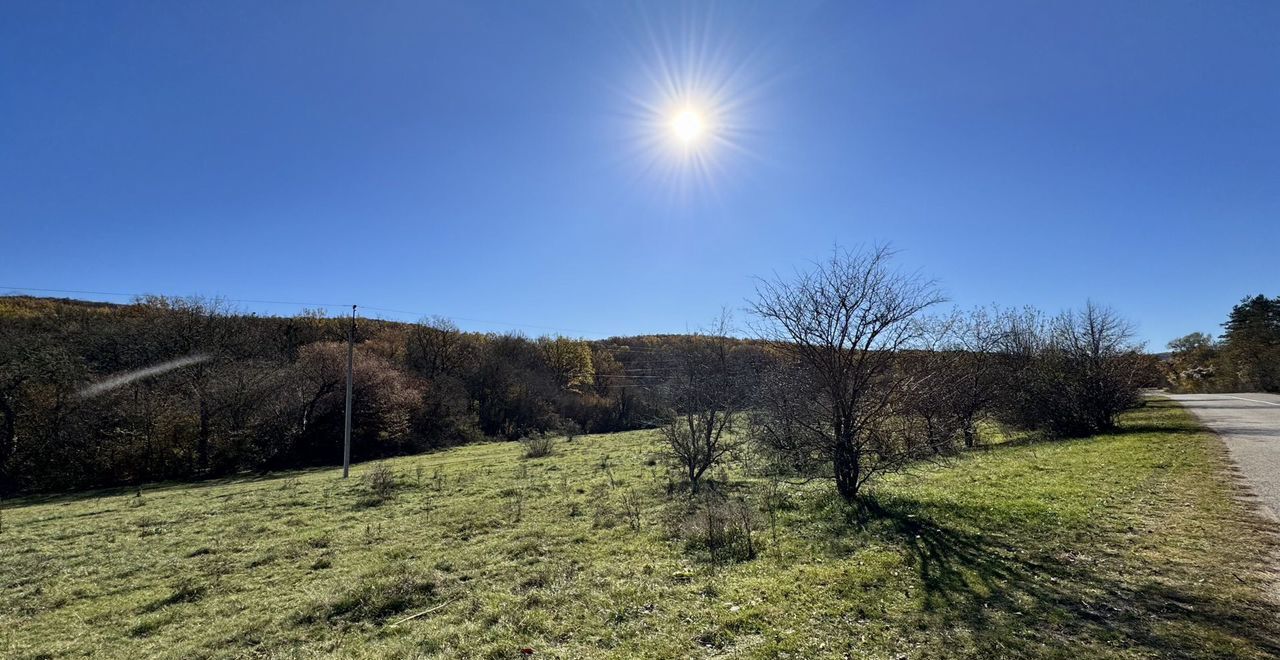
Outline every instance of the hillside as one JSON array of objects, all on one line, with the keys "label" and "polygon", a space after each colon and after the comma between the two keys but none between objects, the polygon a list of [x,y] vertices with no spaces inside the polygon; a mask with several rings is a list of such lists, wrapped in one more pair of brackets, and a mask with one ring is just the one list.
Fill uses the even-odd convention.
[{"label": "hillside", "polygon": [[[143,297],[127,305],[20,296],[0,296],[0,493],[65,491],[171,480],[187,480],[332,464],[341,461],[349,319],[309,311],[292,317],[255,315],[222,299]],[[550,430],[624,431],[651,426],[661,402],[659,388],[673,372],[684,336],[645,336],[592,341],[555,336],[527,337],[520,333],[466,333],[444,318],[398,321],[360,318],[354,325],[353,442],[356,461],[410,454],[494,438],[513,439]],[[750,372],[765,354],[758,343],[734,339],[734,368]]]},{"label": "hillside", "polygon": [[487,443],[386,461],[398,487],[380,504],[364,479],[378,464],[362,463],[345,483],[330,469],[242,479],[5,502],[0,545],[0,655],[13,658],[309,656],[518,658],[526,647],[537,657],[583,658],[754,657],[1273,657],[1280,652],[1280,627],[1265,591],[1275,578],[1264,565],[1276,531],[1236,502],[1219,442],[1176,406],[1156,403],[1124,416],[1122,432],[1090,439],[997,447],[893,476],[875,487],[870,523],[842,509],[829,484],[783,485],[772,499],[767,481],[731,473],[726,488],[754,508],[756,559],[711,562],[704,548],[682,536],[682,495],[670,496],[655,437],[644,431],[582,437],[545,458],[524,459],[517,443]]}]

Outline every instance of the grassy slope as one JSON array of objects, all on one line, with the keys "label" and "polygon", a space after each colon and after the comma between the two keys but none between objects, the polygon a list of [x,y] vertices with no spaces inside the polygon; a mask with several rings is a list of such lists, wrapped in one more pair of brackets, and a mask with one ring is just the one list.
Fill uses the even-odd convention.
[{"label": "grassy slope", "polygon": [[[766,526],[759,534],[767,547],[757,561],[709,568],[664,533],[666,472],[650,463],[658,447],[645,432],[595,436],[564,445],[549,459],[523,460],[515,444],[487,444],[389,462],[404,485],[391,502],[368,507],[359,481],[340,482],[332,470],[226,483],[172,486],[144,492],[6,504],[0,542],[0,656],[159,656],[314,655],[518,657],[521,646],[536,648],[539,657],[899,657],[978,656],[1099,657],[1280,655],[1280,624],[1266,595],[1271,529],[1233,500],[1220,443],[1170,403],[1158,403],[1126,416],[1124,433],[1083,441],[1001,447],[887,479],[878,487],[871,522],[850,521],[824,483],[792,488],[776,546]],[[632,491],[643,506],[639,532],[626,524],[621,499]],[[397,626],[398,619],[430,609],[429,613]]]}]

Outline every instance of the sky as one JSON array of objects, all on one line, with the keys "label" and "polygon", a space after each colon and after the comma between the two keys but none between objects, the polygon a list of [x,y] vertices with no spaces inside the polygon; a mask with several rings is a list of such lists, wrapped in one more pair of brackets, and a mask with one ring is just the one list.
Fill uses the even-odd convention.
[{"label": "sky", "polygon": [[[652,2],[65,2],[9,1],[0,12],[0,292],[39,289],[99,292],[68,297],[123,301],[133,293],[224,296],[249,311],[292,315],[302,307],[361,305],[365,315],[404,320],[442,314],[466,329],[597,336],[689,331],[708,324],[722,307],[740,310],[753,295],[755,277],[791,273],[840,247],[891,244],[899,266],[937,279],[952,305],[1034,305],[1052,312],[1095,300],[1130,318],[1152,351],[1190,331],[1217,332],[1232,304],[1249,293],[1280,294],[1280,2]],[[672,120],[687,109],[704,129],[687,144],[672,133]]]}]

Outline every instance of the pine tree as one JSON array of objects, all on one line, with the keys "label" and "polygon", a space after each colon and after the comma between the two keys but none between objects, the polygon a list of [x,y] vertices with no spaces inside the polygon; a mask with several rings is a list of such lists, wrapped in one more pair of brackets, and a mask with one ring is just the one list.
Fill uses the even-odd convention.
[{"label": "pine tree", "polygon": [[1237,380],[1237,387],[1247,390],[1280,391],[1280,296],[1272,299],[1262,295],[1245,298],[1233,308],[1227,322],[1223,324],[1225,329],[1223,336],[1224,356],[1231,371]]}]

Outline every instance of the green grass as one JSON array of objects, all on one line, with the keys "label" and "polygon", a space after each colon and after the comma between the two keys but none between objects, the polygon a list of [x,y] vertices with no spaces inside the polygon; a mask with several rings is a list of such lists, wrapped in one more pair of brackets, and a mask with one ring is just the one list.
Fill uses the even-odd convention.
[{"label": "green grass", "polygon": [[[667,479],[653,435],[643,432],[583,437],[543,459],[523,459],[518,443],[483,444],[389,462],[400,487],[385,503],[370,497],[358,478],[372,466],[359,465],[346,483],[331,470],[143,490],[6,503],[0,535],[0,657],[153,657],[316,656],[517,658],[529,646],[541,657],[669,658],[674,657],[1272,657],[1280,655],[1280,630],[1268,564],[1276,530],[1237,502],[1220,443],[1170,402],[1158,402],[1124,417],[1124,432],[1084,441],[1008,444],[887,478],[861,515],[838,504],[827,483],[787,487],[776,544],[766,522],[756,534],[764,549],[756,560],[713,566],[669,533],[668,521],[681,504],[665,495]],[[759,503],[765,484],[738,476],[729,487]],[[623,510],[630,493],[641,505],[638,531]]]}]

